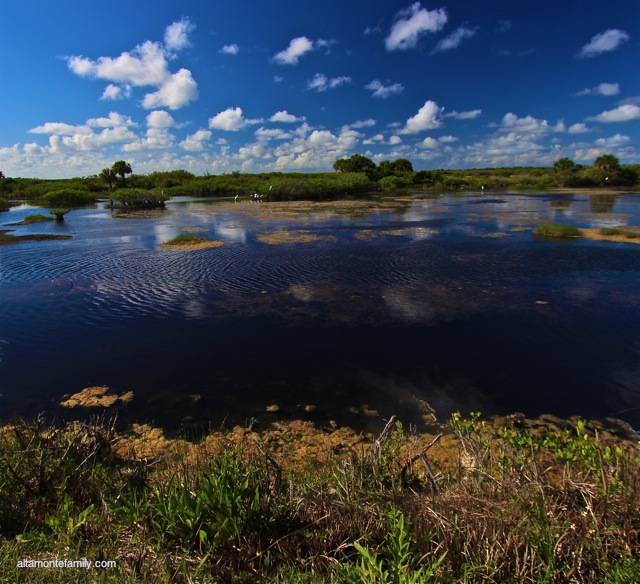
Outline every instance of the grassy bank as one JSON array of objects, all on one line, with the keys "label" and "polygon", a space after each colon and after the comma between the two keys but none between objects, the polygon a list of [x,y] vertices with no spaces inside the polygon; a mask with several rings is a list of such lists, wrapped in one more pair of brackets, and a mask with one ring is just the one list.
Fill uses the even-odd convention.
[{"label": "grassy bank", "polygon": [[[128,435],[119,434],[103,419],[57,427],[39,420],[3,427],[0,437],[0,576],[3,581],[64,582],[631,582],[640,579],[640,453],[636,439],[622,438],[593,422],[531,424],[516,416],[494,423],[474,415],[466,419],[457,415],[428,435],[416,435],[391,421],[379,437],[361,436],[342,428],[322,431],[302,422],[277,425],[258,433],[242,428],[209,434],[197,442],[167,440],[159,430],[137,427]],[[74,560],[115,561],[115,567],[101,569],[18,567],[19,563]]]}]

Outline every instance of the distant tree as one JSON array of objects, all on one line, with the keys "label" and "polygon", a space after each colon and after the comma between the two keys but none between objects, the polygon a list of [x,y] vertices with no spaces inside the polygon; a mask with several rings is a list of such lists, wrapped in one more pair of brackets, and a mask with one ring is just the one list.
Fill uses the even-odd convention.
[{"label": "distant tree", "polygon": [[370,159],[362,155],[355,153],[351,157],[338,159],[333,166],[334,170],[341,172],[359,172],[370,173],[376,169],[375,163]]},{"label": "distant tree", "polygon": [[113,188],[117,175],[113,168],[103,168],[99,176],[100,179],[107,183],[110,189]]},{"label": "distant tree", "polygon": [[126,175],[132,173],[132,169],[130,164],[123,160],[119,160],[113,164],[112,169],[111,169],[115,174],[119,176],[124,180]]},{"label": "distant tree", "polygon": [[554,164],[554,171],[558,178],[558,181],[561,186],[571,186],[574,181],[576,173],[578,169],[577,165],[570,159],[566,157],[557,160]]},{"label": "distant tree", "polygon": [[603,171],[607,173],[612,173],[620,170],[620,163],[618,158],[613,155],[609,154],[605,154],[600,156],[594,161],[593,166],[595,168]]},{"label": "distant tree", "polygon": [[1,170],[0,172],[0,180],[5,178],[5,176],[3,172]]},{"label": "distant tree", "polygon": [[395,172],[413,172],[413,168],[412,164],[408,159],[404,158],[397,158],[393,163],[394,168]]}]

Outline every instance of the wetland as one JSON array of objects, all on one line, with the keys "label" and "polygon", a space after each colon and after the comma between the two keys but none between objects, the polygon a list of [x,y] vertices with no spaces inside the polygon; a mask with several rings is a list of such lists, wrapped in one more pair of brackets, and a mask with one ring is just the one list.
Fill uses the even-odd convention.
[{"label": "wetland", "polygon": [[[104,201],[70,211],[63,222],[15,225],[37,210],[26,204],[0,214],[0,230],[11,224],[12,245],[0,247],[0,417],[46,413],[62,418],[81,417],[105,407],[124,421],[166,428],[281,422],[294,419],[376,432],[392,414],[417,427],[427,424],[432,406],[443,418],[456,411],[503,415],[513,412],[620,419],[640,426],[640,249],[634,240],[552,239],[534,237],[534,227],[549,223],[569,224],[595,236],[603,227],[630,230],[640,225],[639,194],[539,193],[439,194],[310,202],[281,202],[173,197],[162,211],[109,210]],[[93,396],[94,407],[77,399],[86,388],[105,390]],[[164,246],[174,238],[194,233],[198,236],[182,246]],[[128,396],[106,401],[105,395]]]}]

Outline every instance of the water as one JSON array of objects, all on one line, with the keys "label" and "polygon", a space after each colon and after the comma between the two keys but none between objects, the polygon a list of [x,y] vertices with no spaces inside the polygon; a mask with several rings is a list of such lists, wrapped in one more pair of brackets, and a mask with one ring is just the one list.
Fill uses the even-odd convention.
[{"label": "water", "polygon": [[[45,233],[73,235],[69,240],[23,242],[0,249],[0,418],[39,413],[70,415],[58,406],[63,397],[90,386],[107,385],[113,393],[134,392],[134,400],[118,414],[121,418],[165,425],[241,423],[254,417],[267,420],[297,417],[373,429],[392,414],[419,425],[426,401],[443,417],[454,411],[551,413],[562,416],[617,417],[640,426],[640,245],[586,240],[550,241],[533,238],[532,227],[549,221],[588,227],[640,225],[640,195],[598,196],[506,193],[498,195],[442,196],[328,204],[284,204],[174,200],[165,211],[116,214],[102,206],[71,211],[65,222],[13,227],[15,234]],[[179,233],[190,232],[226,242],[223,247],[196,251],[171,250],[159,246]],[[1,215],[2,226],[35,212],[26,206]],[[306,242],[266,243],[272,234],[309,238]],[[280,411],[264,413],[275,404]]]}]

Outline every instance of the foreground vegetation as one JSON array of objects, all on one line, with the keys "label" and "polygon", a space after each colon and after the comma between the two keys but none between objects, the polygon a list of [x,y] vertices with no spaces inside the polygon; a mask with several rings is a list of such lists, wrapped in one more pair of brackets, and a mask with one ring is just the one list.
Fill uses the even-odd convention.
[{"label": "foreground vegetation", "polygon": [[[164,449],[163,454],[140,456],[103,420],[54,427],[40,419],[4,427],[0,437],[0,577],[4,581],[55,582],[403,582],[590,582],[629,583],[640,579],[640,453],[636,440],[620,440],[597,426],[578,420],[572,427],[529,427],[516,416],[497,426],[475,414],[468,418],[456,415],[433,436],[417,436],[391,420],[378,439],[358,443],[350,449],[334,446],[341,454],[289,456],[267,435],[245,430],[205,437],[199,444]],[[17,567],[22,560],[82,559],[116,561],[116,567],[99,569]]]},{"label": "foreground vegetation", "polygon": [[283,173],[279,172],[252,174],[233,172],[228,174],[196,176],[184,170],[177,170],[140,175],[134,174],[130,164],[124,161],[118,161],[98,174],[89,177],[60,180],[17,178],[0,178],[0,211],[8,209],[10,200],[25,200],[48,206],[76,206],[94,202],[99,199],[109,199],[113,206],[128,208],[162,207],[170,197],[179,195],[196,196],[228,196],[261,194],[265,200],[278,201],[302,199],[321,199],[358,195],[375,192],[395,192],[405,190],[423,191],[506,190],[542,190],[556,188],[630,188],[640,185],[640,165],[621,165],[616,157],[608,154],[598,157],[591,166],[577,164],[566,158],[556,161],[553,167],[528,167],[415,171],[411,162],[403,157],[394,161],[384,160],[377,164],[363,155],[355,154],[350,157],[337,160],[332,173]]}]

